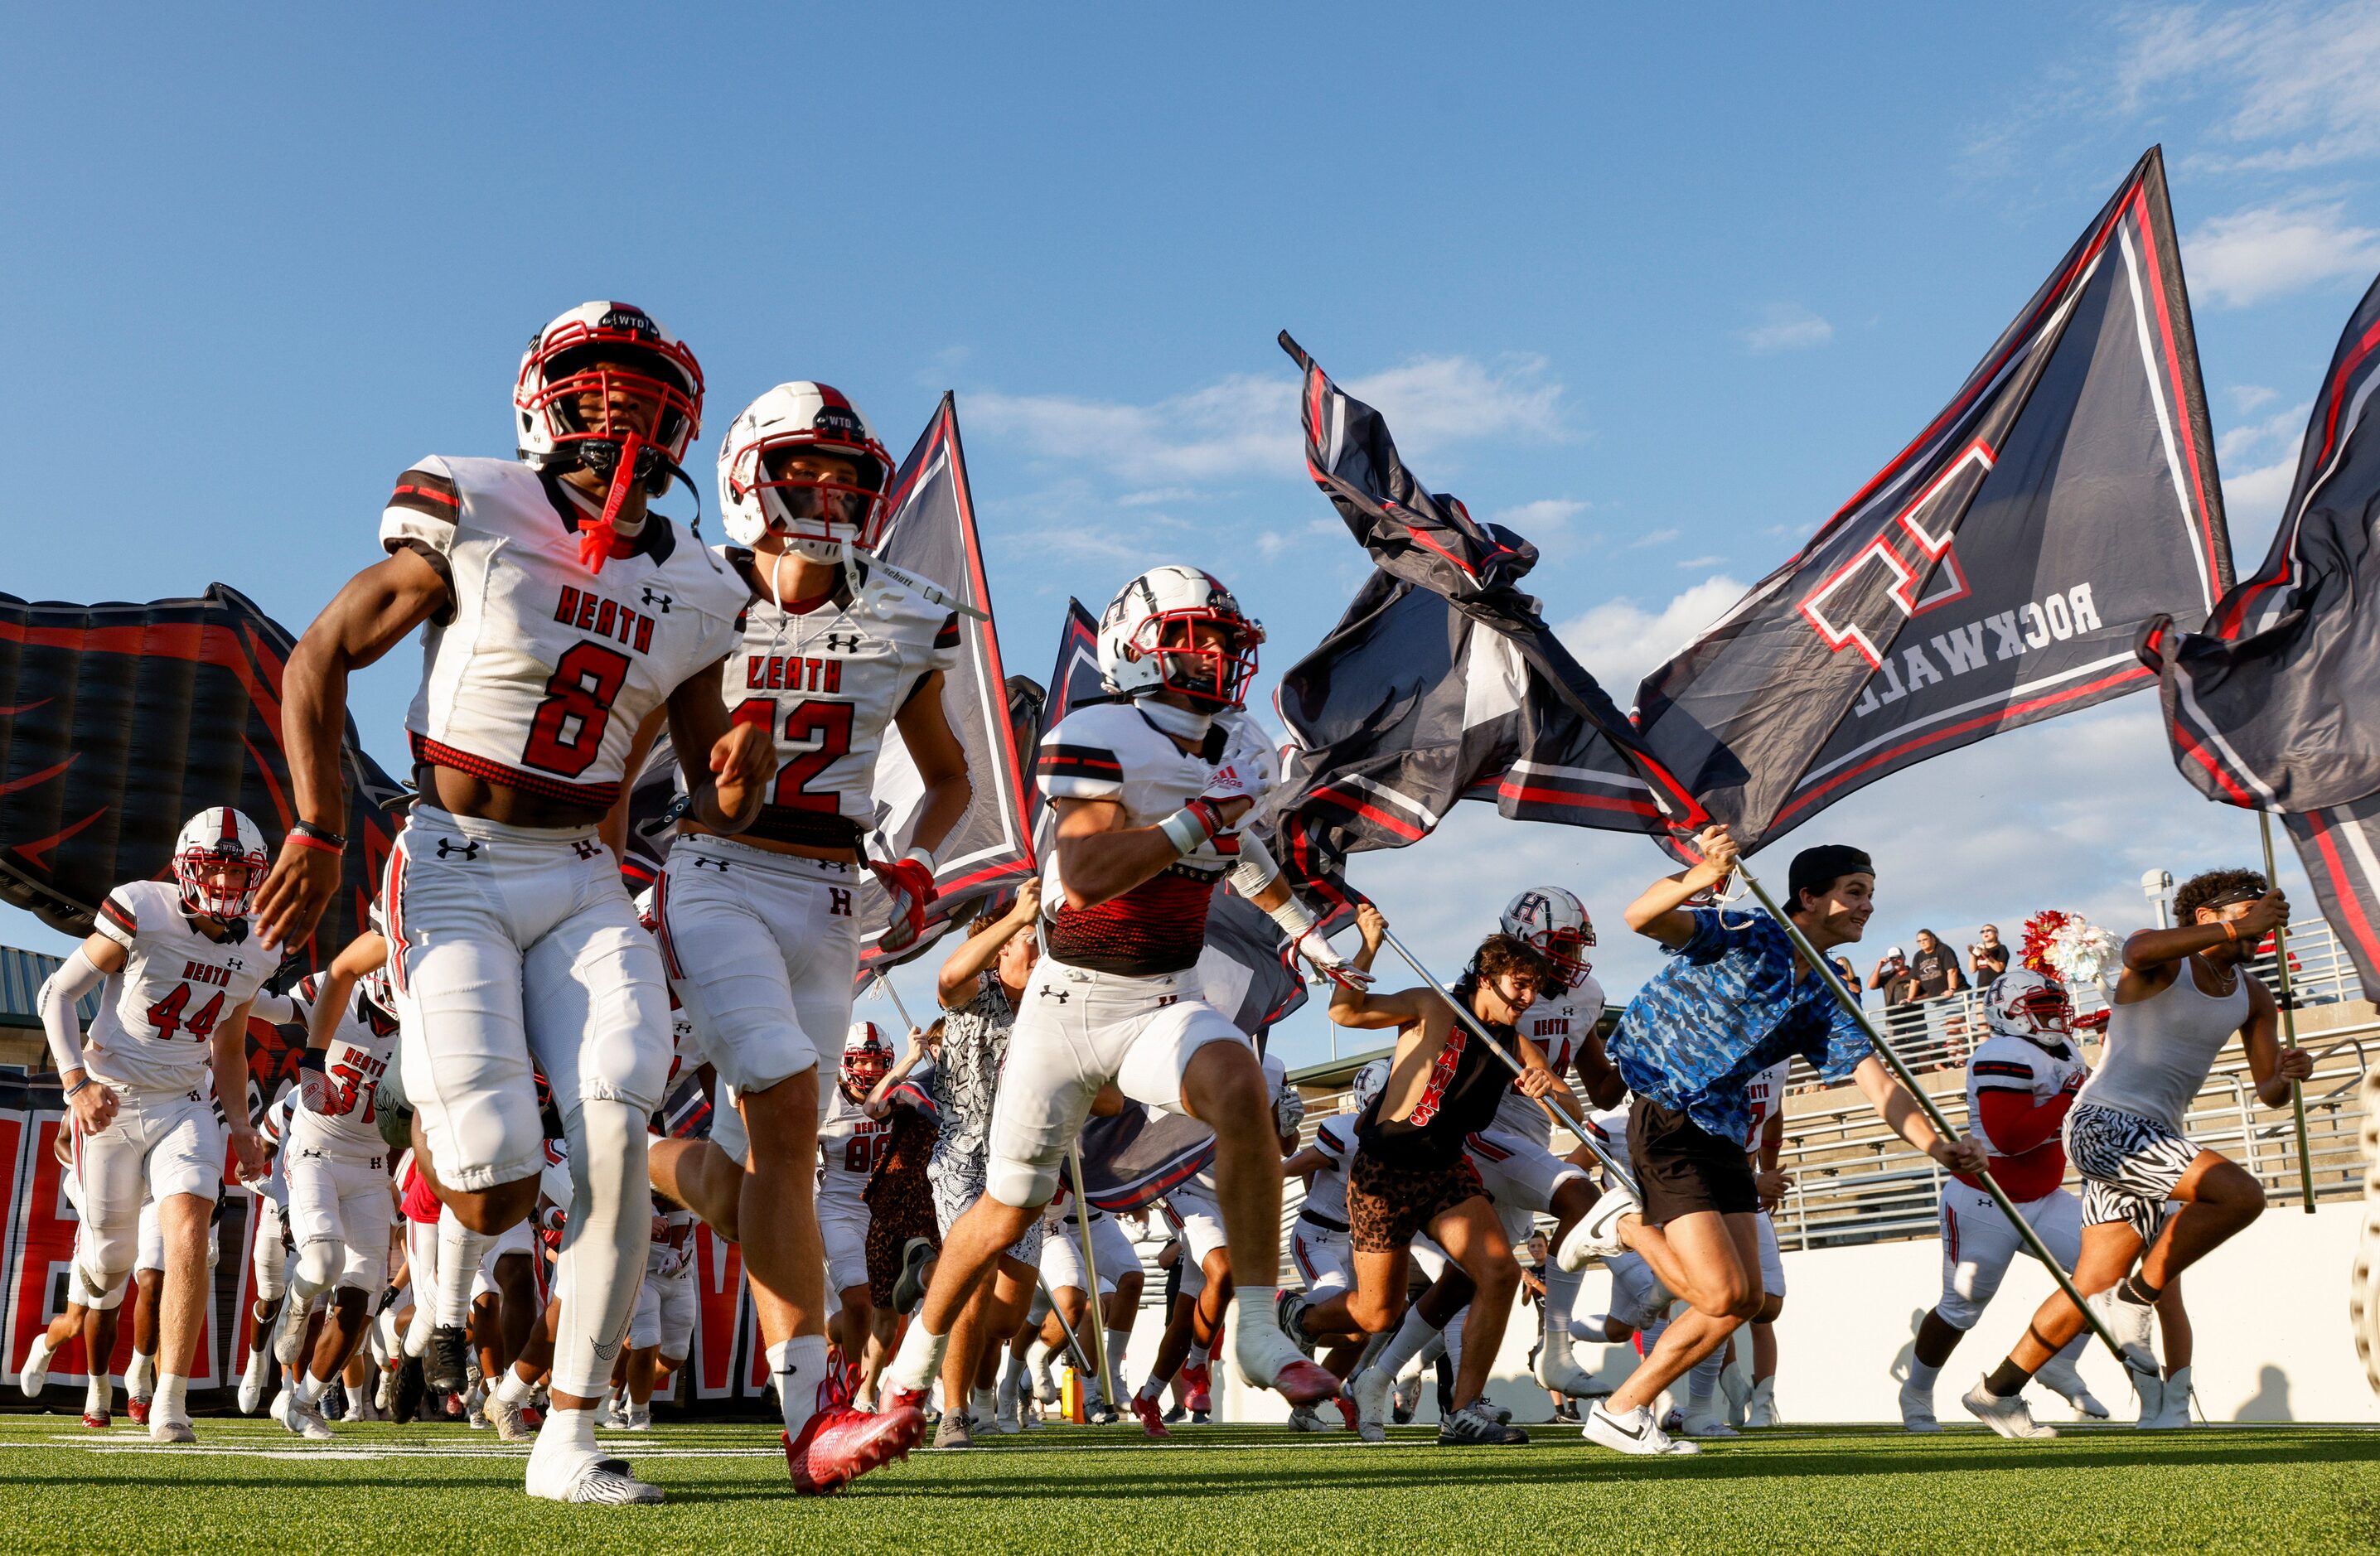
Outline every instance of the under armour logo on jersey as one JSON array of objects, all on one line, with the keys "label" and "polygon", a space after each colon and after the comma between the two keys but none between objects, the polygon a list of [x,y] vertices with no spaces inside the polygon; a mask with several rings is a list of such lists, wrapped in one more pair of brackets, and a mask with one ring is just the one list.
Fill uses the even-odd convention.
[{"label": "under armour logo on jersey", "polygon": [[662,614],[669,614],[673,599],[671,595],[664,593],[658,593],[648,584],[642,590],[642,604],[650,609],[656,609]]},{"label": "under armour logo on jersey", "polygon": [[828,652],[856,652],[861,646],[864,640],[863,636],[856,632],[850,633],[830,632],[824,636],[824,644]]},{"label": "under armour logo on jersey", "polygon": [[482,845],[479,840],[456,840],[441,838],[438,843],[437,855],[442,858],[454,855],[458,855],[468,861],[475,859]]},{"label": "under armour logo on jersey", "polygon": [[594,841],[584,839],[577,839],[573,842],[574,850],[577,857],[583,860],[594,858],[599,846]]},{"label": "under armour logo on jersey", "polygon": [[693,866],[698,869],[704,868],[713,868],[722,874],[727,871],[729,861],[722,859],[715,859],[696,855],[693,858]]},{"label": "under armour logo on jersey", "polygon": [[849,917],[853,916],[853,905],[852,893],[849,888],[829,887],[830,904],[829,916]]}]

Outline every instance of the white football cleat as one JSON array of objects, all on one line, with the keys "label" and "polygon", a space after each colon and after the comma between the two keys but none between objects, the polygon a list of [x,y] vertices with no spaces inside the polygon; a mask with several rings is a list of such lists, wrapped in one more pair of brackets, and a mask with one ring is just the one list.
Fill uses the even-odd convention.
[{"label": "white football cleat", "polygon": [[1753,1386],[1742,1373],[1731,1365],[1722,1368],[1719,1380],[1720,1392],[1725,1401],[1725,1417],[1730,1426],[1740,1428],[1748,1426]]},{"label": "white football cleat", "polygon": [[188,1419],[168,1419],[152,1417],[149,1427],[152,1441],[162,1444],[187,1444],[196,1442],[195,1434]]},{"label": "white football cleat", "polygon": [[2022,1394],[2005,1400],[1991,1393],[1980,1377],[1977,1384],[1962,1396],[1962,1403],[1970,1412],[2001,1436],[2014,1440],[2044,1440],[2057,1438],[2056,1428],[2034,1422]]},{"label": "white football cleat", "polygon": [[1254,1321],[1232,1324],[1232,1361],[1243,1381],[1252,1387],[1273,1389],[1294,1405],[1318,1404],[1341,1392],[1340,1380],[1317,1363],[1308,1359],[1275,1323]]},{"label": "white football cleat", "polygon": [[1904,1380],[1900,1387],[1899,1403],[1904,1430],[1912,1433],[1939,1433],[1942,1428],[1937,1416],[1932,1387],[1912,1380]]},{"label": "white football cleat", "polygon": [[1747,1428],[1755,1429],[1774,1428],[1781,1421],[1775,1405],[1775,1379],[1773,1375],[1755,1382],[1747,1404],[1745,1424]]},{"label": "white football cleat", "polygon": [[2119,1284],[2086,1297],[2085,1306],[2109,1331],[2129,1368],[2136,1371],[2155,1372],[2156,1365],[2151,1344],[2155,1310],[2153,1307],[2124,1298]]},{"label": "white football cleat", "polygon": [[1644,1406],[1619,1416],[1608,1410],[1605,1402],[1598,1400],[1591,1406],[1581,1434],[1585,1441],[1623,1453],[1641,1456],[1697,1454],[1701,1450],[1696,1443],[1672,1439],[1652,1417],[1651,1412]]},{"label": "white football cleat", "polygon": [[1620,1233],[1621,1219],[1640,1210],[1635,1197],[1625,1188],[1615,1185],[1607,1188],[1585,1215],[1564,1236],[1555,1253],[1555,1264],[1565,1272],[1577,1274],[1594,1258],[1614,1257],[1625,1250]]},{"label": "white football cleat", "polygon": [[272,1348],[274,1358],[285,1368],[294,1368],[299,1358],[310,1319],[310,1306],[299,1302],[293,1295],[285,1299],[272,1335]]},{"label": "white football cleat", "polygon": [[1330,1428],[1310,1404],[1293,1407],[1288,1419],[1290,1429],[1296,1433],[1320,1433],[1329,1431]]},{"label": "white football cleat", "polygon": [[331,1441],[335,1435],[322,1412],[320,1403],[300,1404],[292,1389],[285,1387],[273,1402],[272,1417],[289,1431],[311,1441]]},{"label": "white football cleat", "polygon": [[2110,1413],[2107,1406],[2092,1394],[2072,1359],[2056,1355],[2035,1373],[2035,1381],[2068,1402],[2074,1411],[2076,1419],[2108,1419]]},{"label": "white football cleat", "polygon": [[35,1335],[20,1370],[20,1391],[28,1400],[37,1397],[45,1386],[53,1354],[44,1330]]},{"label": "white football cleat", "polygon": [[1382,1368],[1373,1366],[1360,1368],[1349,1381],[1344,1392],[1356,1403],[1358,1414],[1358,1436],[1363,1442],[1375,1444],[1385,1442],[1393,1381]]},{"label": "white football cleat", "polygon": [[533,1448],[527,1468],[526,1490],[531,1497],[563,1502],[607,1504],[659,1503],[664,1499],[659,1488],[638,1480],[626,1471],[623,1461],[567,1448],[540,1453]]},{"label": "white football cleat", "polygon": [[492,1395],[485,1405],[485,1416],[501,1441],[511,1442],[533,1441],[536,1434],[526,1423],[523,1405],[505,1403],[500,1396]]},{"label": "white football cleat", "polygon": [[1594,1378],[1581,1368],[1567,1346],[1540,1345],[1534,1375],[1540,1387],[1571,1397],[1582,1397],[1598,1392]]},{"label": "white football cleat", "polygon": [[2189,1366],[2176,1368],[2163,1382],[2161,1408],[2154,1417],[2144,1417],[2139,1424],[2142,1428],[2165,1430],[2189,1428],[2192,1424],[2191,1414],[2192,1392]]},{"label": "white football cleat", "polygon": [[243,1416],[253,1415],[259,1408],[270,1367],[266,1350],[261,1347],[252,1347],[239,1384],[237,1397],[238,1412]]},{"label": "white football cleat", "polygon": [[2140,1404],[2140,1412],[2136,1424],[2144,1428],[2152,1426],[2165,1412],[2168,1390],[2162,1373],[2154,1366],[2143,1370],[2127,1363],[2127,1376]]}]

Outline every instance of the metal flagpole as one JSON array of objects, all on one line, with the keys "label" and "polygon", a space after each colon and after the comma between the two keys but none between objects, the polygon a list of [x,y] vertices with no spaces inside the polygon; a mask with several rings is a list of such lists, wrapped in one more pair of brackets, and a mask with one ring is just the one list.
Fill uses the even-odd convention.
[{"label": "metal flagpole", "polygon": [[[1630,1165],[1615,1158],[1599,1142],[1597,1133],[1549,1100],[1538,1099],[1539,1105],[1581,1140],[1616,1180],[1634,1195],[1637,1183]],[[1516,1076],[1526,1073],[1524,1064],[1492,1037],[1464,1002],[1448,997],[1459,1019],[1489,1046]],[[1384,928],[1383,940],[1416,974],[1436,989],[1447,989],[1391,931]]]},{"label": "metal flagpole", "polygon": [[876,979],[878,990],[893,1003],[906,1028],[913,1030],[919,1030],[907,1011],[904,1003],[885,975],[880,971]]},{"label": "metal flagpole", "polygon": [[1122,1412],[1107,1357],[1102,1316],[1099,1309],[1099,1285],[1088,1219],[1089,1207],[1084,1194],[1084,1179],[1078,1137],[1069,1145],[1069,1160],[1075,1212],[1085,1266],[1094,1362],[1108,1408]]},{"label": "metal flagpole", "polygon": [[[1906,1063],[1883,1039],[1854,995],[1846,989],[1832,964],[1813,947],[1797,924],[1783,912],[1758,880],[1739,858],[1735,869],[1769,916],[1784,930],[1800,954],[1811,963],[1840,1004],[1858,1022],[1876,1055],[1893,1074],[1943,1139],[1954,1139],[1959,1133],[1920,1085]],[[2086,1304],[2066,1270],[1987,1170],[1977,1173],[1975,1178],[2082,1316],[2087,1327],[2131,1372],[2131,1367],[2108,1330]]]},{"label": "metal flagpole", "polygon": [[[2301,1083],[2292,1078],[2290,1088],[2304,1213],[2311,1215],[2316,1212],[2314,1182],[2311,1161],[2308,1126]],[[2279,1009],[2286,1047],[2292,1049],[2299,1047],[2294,1019],[2294,1003],[2285,920],[2274,928],[2276,961],[2279,988]],[[2277,879],[2270,812],[2258,811],[2268,891],[2277,888]]]}]

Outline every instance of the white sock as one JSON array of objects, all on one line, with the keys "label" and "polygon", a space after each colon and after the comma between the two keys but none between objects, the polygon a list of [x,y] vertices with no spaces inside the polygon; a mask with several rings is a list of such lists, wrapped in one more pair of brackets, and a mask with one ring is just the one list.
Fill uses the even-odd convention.
[{"label": "white sock", "polygon": [[525,1404],[533,1397],[534,1380],[521,1377],[516,1367],[508,1367],[504,1369],[495,1388],[494,1397],[506,1404],[517,1407]]},{"label": "white sock", "polygon": [[309,1373],[299,1375],[292,1386],[293,1394],[300,1404],[310,1404],[320,1399],[326,1391],[330,1380],[314,1378]]},{"label": "white sock", "polygon": [[1001,1387],[1005,1391],[1013,1393],[1022,1391],[1029,1367],[1025,1355],[1012,1348],[1009,1352],[1003,1369]]},{"label": "white sock", "polygon": [[568,1409],[557,1406],[546,1413],[532,1452],[532,1457],[557,1453],[583,1453],[591,1457],[598,1453],[595,1432],[599,1422],[599,1411],[594,1409]]},{"label": "white sock", "polygon": [[1126,1376],[1125,1355],[1131,1333],[1129,1329],[1111,1329],[1104,1331],[1109,1371],[1121,1382]]},{"label": "white sock", "polygon": [[1430,1341],[1439,1337],[1441,1331],[1429,1324],[1423,1316],[1420,1302],[1409,1306],[1399,1327],[1387,1345],[1383,1347],[1374,1364],[1390,1378],[1396,1377],[1409,1360],[1415,1359]]},{"label": "white sock", "polygon": [[[1459,1375],[1462,1364],[1463,1337],[1470,1308],[1467,1305],[1450,1319],[1442,1331],[1443,1347],[1450,1371]],[[1466,1402],[1457,1401],[1459,1404]]]},{"label": "white sock", "polygon": [[[997,1399],[995,1390],[977,1388],[971,1391],[967,1413],[973,1421],[990,1422],[997,1415]],[[1095,1383],[1092,1392],[1096,1395],[1099,1392]]]},{"label": "white sock", "polygon": [[1726,1352],[1723,1344],[1693,1367],[1689,1374],[1689,1414],[1700,1416],[1709,1412],[1726,1361]]},{"label": "white sock", "polygon": [[1209,1346],[1197,1344],[1194,1343],[1187,1352],[1184,1366],[1190,1368],[1204,1368],[1209,1365],[1211,1357],[1211,1350]]},{"label": "white sock", "polygon": [[1542,1340],[1556,1360],[1574,1363],[1571,1347],[1571,1320],[1575,1300],[1582,1287],[1583,1273],[1564,1273],[1549,1262],[1546,1269],[1542,1319]]},{"label": "white sock", "polygon": [[604,1395],[631,1318],[650,1245],[651,1203],[647,1176],[645,1121],[629,1103],[608,1100],[587,1100],[565,1118],[574,1198],[555,1280],[560,1295],[552,1385],[556,1392],[589,1397]]},{"label": "white sock", "polygon": [[1422,1350],[1413,1359],[1422,1368],[1427,1368],[1448,1351],[1444,1331],[1435,1331]]},{"label": "white sock", "polygon": [[1930,1393],[1938,1379],[1940,1368],[1939,1365],[1926,1365],[1912,1356],[1909,1366],[1910,1380]]},{"label": "white sock", "polygon": [[167,1374],[159,1377],[152,1405],[152,1422],[168,1421],[188,1424],[189,1419],[186,1403],[188,1377]]},{"label": "white sock", "polygon": [[429,1339],[435,1323],[434,1308],[431,1301],[422,1299],[418,1292],[413,1317],[404,1336],[403,1350],[405,1356],[418,1359],[425,1355]]},{"label": "white sock", "polygon": [[152,1397],[155,1379],[155,1357],[135,1350],[127,1365],[126,1373],[126,1384],[128,1394],[136,1397]]},{"label": "white sock", "polygon": [[775,1380],[786,1431],[797,1435],[824,1405],[826,1386],[832,1381],[824,1335],[796,1335],[768,1348],[767,1358]]},{"label": "white sock", "polygon": [[35,1370],[41,1368],[55,1352],[48,1341],[46,1331],[36,1335],[21,1370]]},{"label": "white sock", "polygon": [[1240,1285],[1235,1288],[1232,1300],[1235,1312],[1232,1321],[1235,1335],[1242,1324],[1249,1325],[1251,1333],[1262,1332],[1256,1325],[1277,1330],[1278,1286]]},{"label": "white sock", "polygon": [[458,1221],[451,1208],[442,1207],[438,1225],[438,1270],[434,1320],[437,1327],[463,1328],[468,1324],[473,1280],[479,1273],[485,1252],[495,1237],[471,1231]]},{"label": "white sock", "polygon": [[928,1333],[921,1319],[910,1323],[892,1361],[884,1368],[880,1392],[886,1387],[920,1395],[927,1394],[939,1374],[950,1337]]},{"label": "white sock", "polygon": [[95,1370],[88,1380],[86,1404],[86,1413],[95,1416],[106,1416],[112,1414],[113,1401],[113,1382],[106,1373]]}]

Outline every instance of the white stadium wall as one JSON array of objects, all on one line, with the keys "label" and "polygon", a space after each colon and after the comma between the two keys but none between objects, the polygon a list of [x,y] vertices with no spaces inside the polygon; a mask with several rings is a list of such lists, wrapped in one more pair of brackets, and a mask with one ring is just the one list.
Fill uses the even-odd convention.
[{"label": "white stadium wall", "polygon": [[[2362,1206],[2345,1202],[2321,1205],[2312,1217],[2293,1203],[2275,1203],[2252,1228],[2184,1276],[2183,1289],[2195,1332],[2194,1417],[2206,1422],[2380,1422],[2380,1400],[2367,1387],[2346,1319],[2347,1289]],[[1897,1393],[1915,1320],[1937,1301],[1940,1281],[1939,1240],[1925,1239],[1784,1254],[1788,1295],[1779,1325],[1778,1405],[1784,1422],[1897,1422]],[[2010,1349],[2053,1283],[2037,1264],[2020,1256],[1992,1307],[1946,1367],[1937,1392],[1937,1413],[1947,1426],[1965,1423],[1957,1396]],[[1547,1420],[1550,1403],[1526,1376],[1536,1308],[1518,1307],[1500,1356],[1490,1394],[1523,1424]],[[1233,1420],[1281,1420],[1287,1412],[1277,1395],[1241,1389],[1220,1348],[1213,1372],[1221,1416]],[[2138,1413],[2117,1363],[2095,1345],[2081,1363],[2086,1380],[2120,1422]],[[1135,1383],[1144,1377],[1161,1329],[1151,1307],[1134,1335],[1130,1367]],[[1613,1380],[1628,1369],[1621,1348],[1578,1347],[1581,1363]],[[1609,1284],[1599,1269],[1586,1275],[1578,1310],[1601,1312]],[[2053,1424],[2070,1418],[2064,1403],[2032,1390],[2036,1416]],[[1427,1390],[1420,1420],[1435,1418],[1434,1395]]]}]

